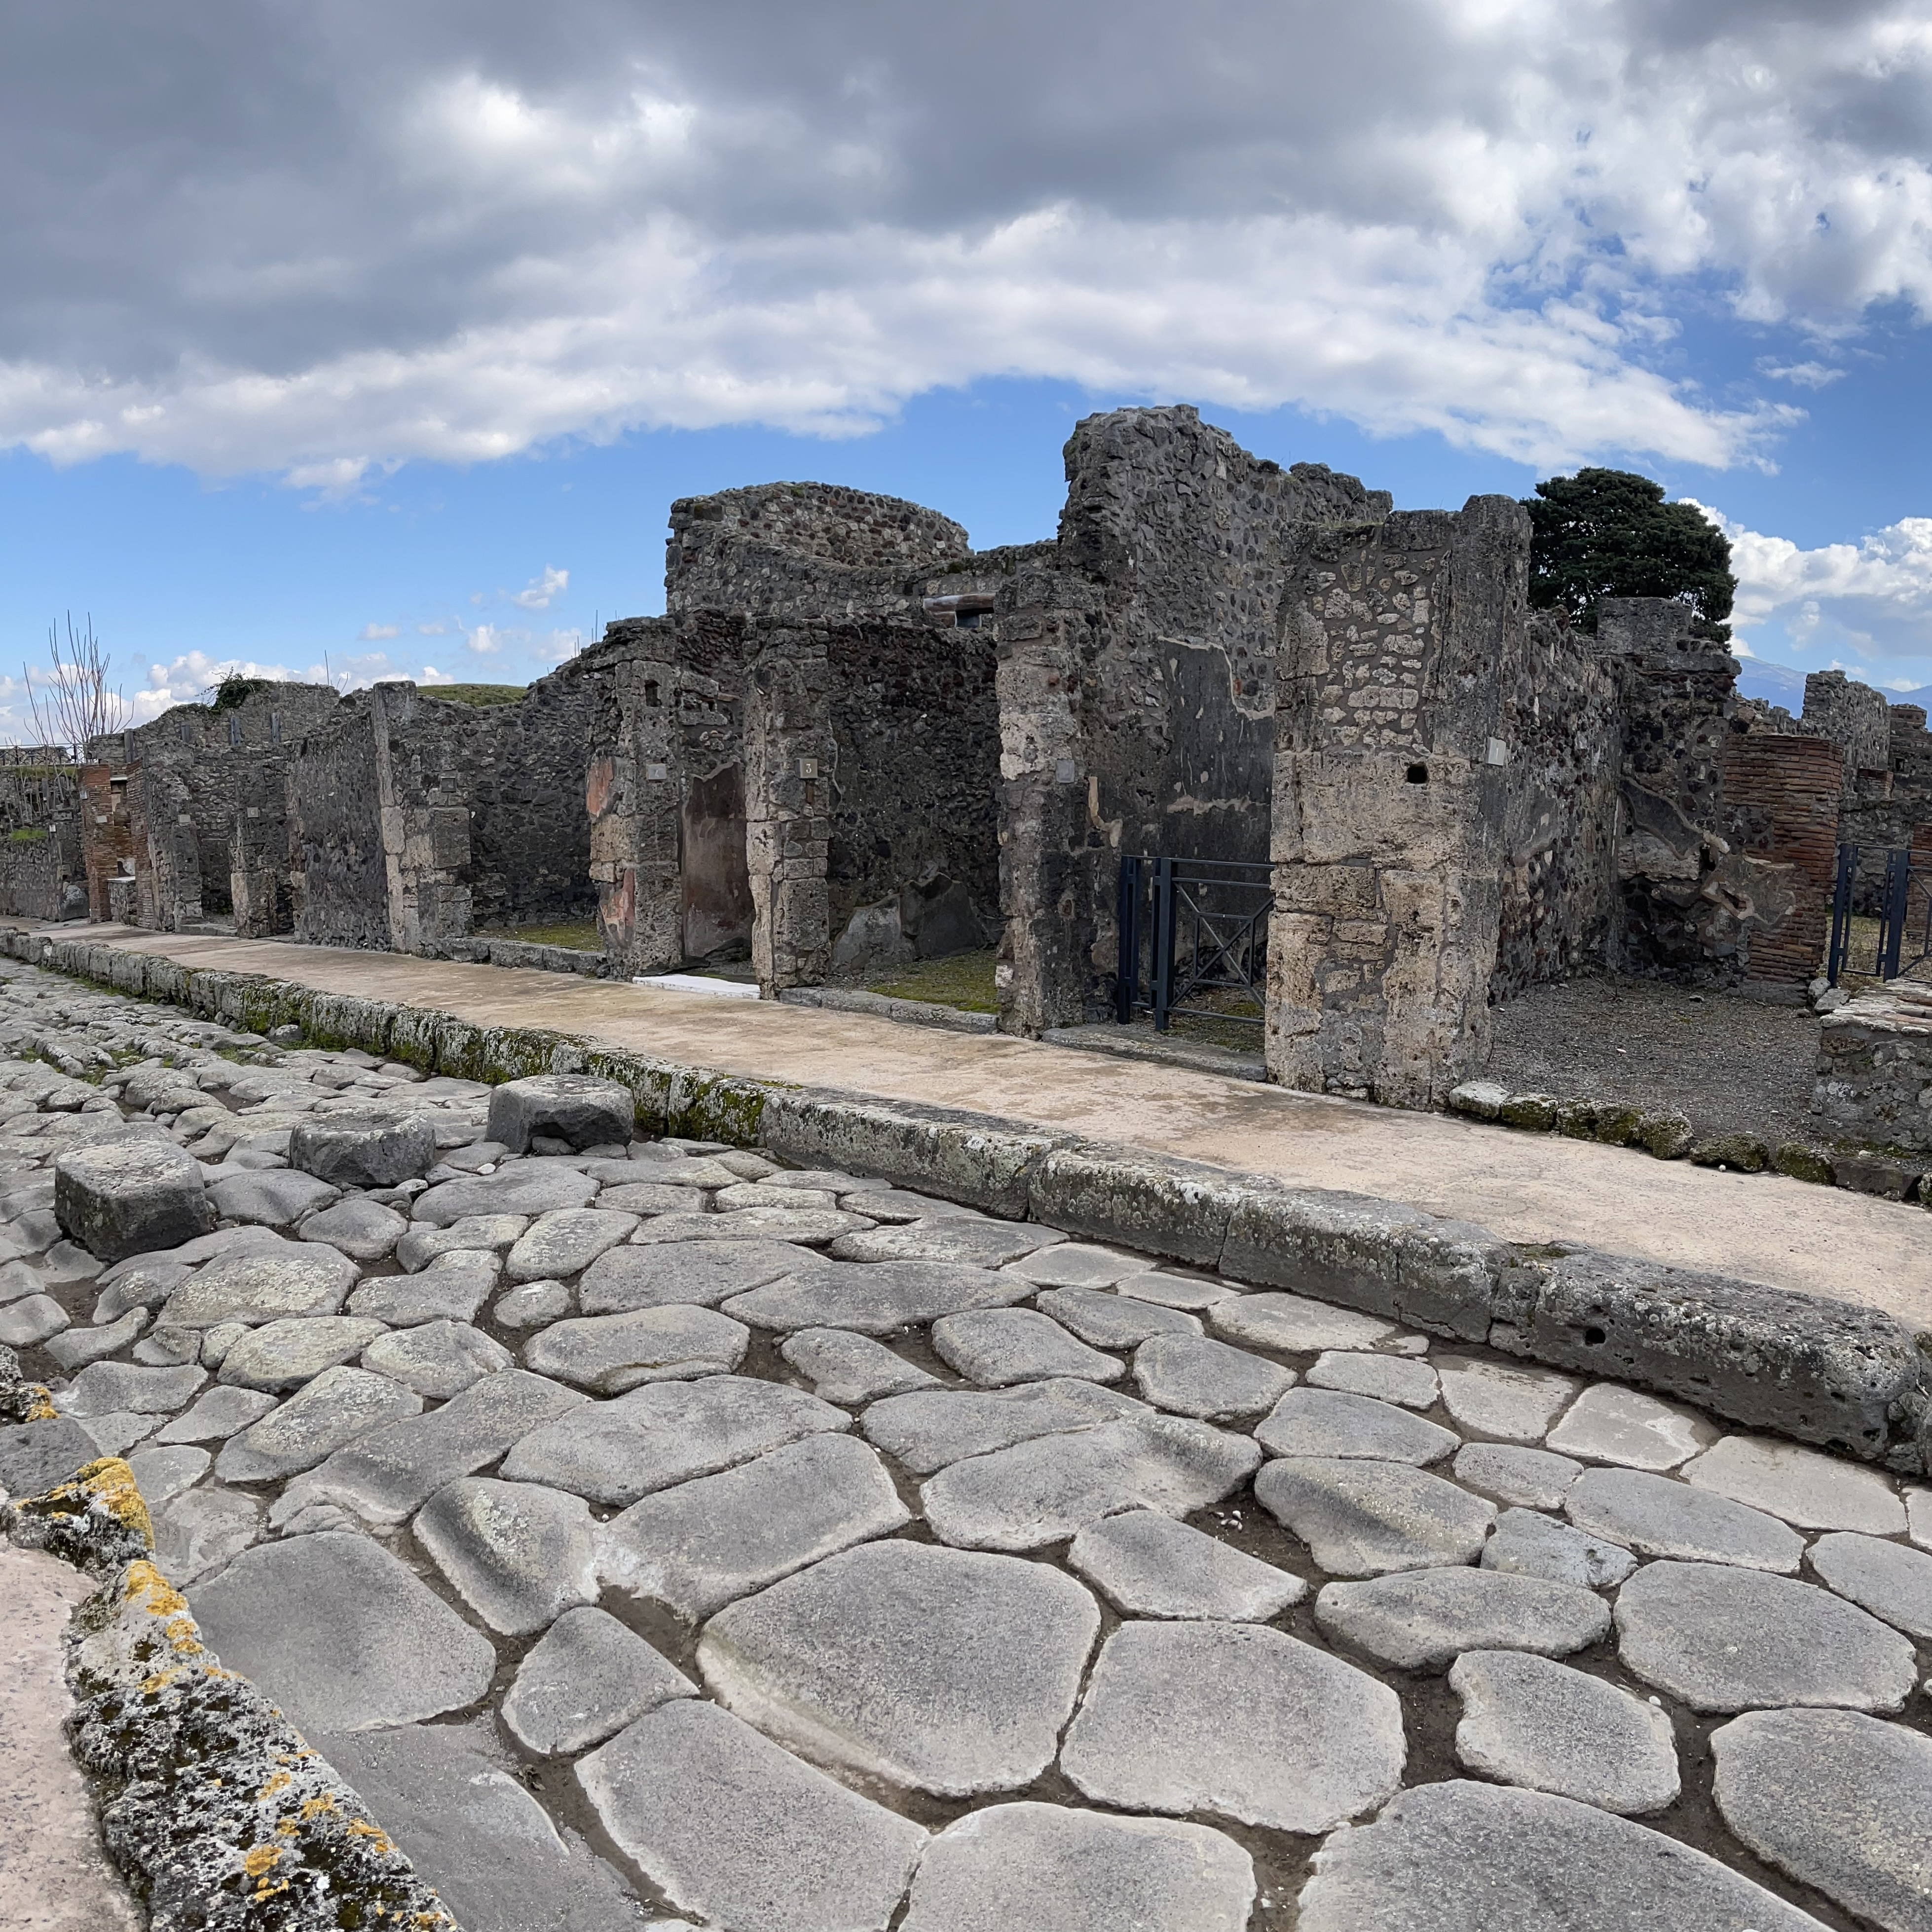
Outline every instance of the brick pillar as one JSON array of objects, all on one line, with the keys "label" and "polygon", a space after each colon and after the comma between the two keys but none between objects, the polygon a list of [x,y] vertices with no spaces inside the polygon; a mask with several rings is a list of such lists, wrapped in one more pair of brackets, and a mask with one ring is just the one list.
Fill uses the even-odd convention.
[{"label": "brick pillar", "polygon": [[1746,946],[1743,990],[1773,999],[1791,1000],[1822,970],[1828,937],[1844,782],[1843,752],[1829,740],[1791,734],[1733,734],[1726,748],[1722,779],[1728,837],[1735,848],[1769,869],[1742,922]]}]

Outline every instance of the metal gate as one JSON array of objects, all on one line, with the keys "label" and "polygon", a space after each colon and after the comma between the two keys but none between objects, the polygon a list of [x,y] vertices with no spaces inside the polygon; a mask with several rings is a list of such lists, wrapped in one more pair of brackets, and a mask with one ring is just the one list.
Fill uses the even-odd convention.
[{"label": "metal gate", "polygon": [[1912,974],[1932,961],[1932,865],[1906,848],[1882,849],[1884,873],[1875,916],[1855,911],[1862,859],[1876,862],[1882,853],[1848,843],[1838,848],[1826,977],[1835,986],[1846,974],[1886,981]]},{"label": "metal gate", "polygon": [[1156,1031],[1166,1032],[1174,1017],[1194,1017],[1258,1028],[1264,1024],[1266,933],[1271,899],[1272,867],[1264,862],[1204,861],[1144,855],[1124,856],[1120,862],[1118,892],[1119,943],[1115,1019],[1130,1024],[1138,1013],[1150,1012]]}]

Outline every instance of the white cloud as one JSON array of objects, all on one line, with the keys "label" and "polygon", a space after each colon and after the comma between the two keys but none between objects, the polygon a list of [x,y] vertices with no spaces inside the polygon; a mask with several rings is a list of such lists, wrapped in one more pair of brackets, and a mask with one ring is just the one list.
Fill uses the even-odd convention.
[{"label": "white cloud", "polygon": [[358,636],[360,641],[380,641],[393,638],[399,635],[399,627],[394,625],[381,625],[370,622],[366,624]]},{"label": "white cloud", "polygon": [[465,632],[466,646],[470,651],[484,657],[500,655],[507,645],[520,642],[528,633],[505,630],[485,623]]},{"label": "white cloud", "polygon": [[450,626],[440,620],[432,622],[418,623],[416,628],[418,634],[426,636],[441,636],[447,634]]},{"label": "white cloud", "polygon": [[1761,459],[1796,412],[1775,398],[1701,391],[1676,362],[1676,314],[1720,298],[1743,319],[1797,329],[1818,351],[1766,358],[1762,382],[1814,388],[1838,376],[1832,356],[1875,303],[1932,309],[1932,19],[1927,0],[1804,0],[1665,8],[1649,0],[1388,0],[1342,9],[1315,0],[1069,0],[1048,9],[995,0],[965,10],[750,1],[730,9],[556,0],[542,22],[505,0],[460,9],[264,10],[207,36],[175,14],[103,0],[109,10],[47,14],[27,58],[0,64],[1,219],[8,221],[10,275],[0,294],[0,436],[67,463],[117,450],[219,474],[264,467],[338,497],[406,458],[484,461],[556,437],[754,422],[832,434],[860,433],[921,390],[1004,374],[1257,409],[1288,402],[1546,465],[1621,452],[1716,466]]},{"label": "white cloud", "polygon": [[511,595],[508,601],[524,608],[536,610],[547,609],[553,599],[566,590],[570,572],[546,565],[541,578],[532,579],[523,591]]}]

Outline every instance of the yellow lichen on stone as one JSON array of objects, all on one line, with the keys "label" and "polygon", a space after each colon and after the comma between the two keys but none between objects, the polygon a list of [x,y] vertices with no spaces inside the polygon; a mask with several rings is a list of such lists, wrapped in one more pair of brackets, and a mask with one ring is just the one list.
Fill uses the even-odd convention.
[{"label": "yellow lichen on stone", "polygon": [[58,1420],[58,1413],[52,1401],[50,1391],[44,1385],[28,1384],[26,1390],[28,1400],[26,1421],[31,1422]]},{"label": "yellow lichen on stone", "polygon": [[123,1458],[106,1456],[83,1466],[69,1482],[58,1486],[49,1493],[48,1501],[56,1504],[79,1499],[86,1508],[97,1508],[140,1538],[147,1548],[152,1550],[154,1541],[152,1520],[130,1468]]},{"label": "yellow lichen on stone", "polygon": [[392,1849],[391,1842],[381,1828],[363,1820],[352,1820],[345,1828],[347,1833],[352,1835],[365,1838],[372,1840],[371,1850],[378,1856],[386,1856]]},{"label": "yellow lichen on stone", "polygon": [[244,1870],[250,1879],[260,1880],[286,1853],[287,1847],[271,1844],[260,1844],[252,1848],[243,1856]]},{"label": "yellow lichen on stone", "polygon": [[182,1674],[179,1668],[172,1666],[152,1674],[143,1680],[141,1687],[142,1694],[152,1696],[158,1693]]},{"label": "yellow lichen on stone", "polygon": [[277,1792],[289,1787],[293,1780],[286,1770],[278,1770],[272,1774],[256,1795],[257,1802],[264,1801]]},{"label": "yellow lichen on stone", "polygon": [[304,1801],[302,1810],[302,1817],[304,1822],[310,1821],[317,1816],[334,1813],[337,1808],[335,1800],[332,1794],[324,1793]]}]

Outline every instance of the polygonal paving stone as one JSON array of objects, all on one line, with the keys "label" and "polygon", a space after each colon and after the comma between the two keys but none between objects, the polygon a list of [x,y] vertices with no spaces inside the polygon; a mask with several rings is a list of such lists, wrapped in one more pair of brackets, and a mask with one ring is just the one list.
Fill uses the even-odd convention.
[{"label": "polygonal paving stone", "polygon": [[345,1198],[305,1220],[297,1231],[298,1240],[326,1244],[359,1262],[373,1262],[389,1254],[410,1227],[406,1220],[392,1209],[360,1195]]},{"label": "polygonal paving stone", "polygon": [[[833,1242],[832,1252],[837,1258],[850,1262],[913,1262],[968,1264],[995,1269],[1064,1240],[1058,1232],[1030,1224],[946,1217],[844,1234]],[[1016,1278],[1014,1286],[1032,1292],[1032,1286]]]},{"label": "polygonal paving stone", "polygon": [[545,1484],[608,1505],[626,1506],[645,1495],[730,1468],[810,1435],[847,1430],[850,1420],[842,1412],[798,1390],[752,1378],[720,1375],[692,1382],[654,1383],[614,1400],[576,1409],[526,1435],[512,1448],[502,1466],[505,1475],[515,1480]]},{"label": "polygonal paving stone", "polygon": [[0,1429],[0,1491],[20,1498],[43,1495],[105,1452],[86,1426],[78,1420],[60,1417]]},{"label": "polygonal paving stone", "polygon": [[952,1465],[925,1483],[920,1492],[926,1516],[936,1536],[955,1546],[1010,1550],[1030,1550],[1069,1538],[1088,1523],[1124,1510],[1143,1507],[1180,1517],[1221,1499],[1250,1475],[1260,1457],[1252,1442],[1189,1420],[1155,1415],[1124,1419],[1071,1432],[1050,1435]]},{"label": "polygonal paving stone", "polygon": [[284,1494],[284,1504],[298,1508],[309,1497],[338,1501],[378,1525],[400,1522],[448,1480],[475,1472],[539,1425],[585,1402],[582,1394],[513,1368],[484,1378],[434,1412],[380,1425],[331,1454],[325,1462]]},{"label": "polygonal paving stone", "polygon": [[1496,1364],[1450,1355],[1438,1355],[1433,1359],[1440,1380],[1443,1404],[1456,1423],[1484,1436],[1524,1443],[1539,1443],[1581,1386],[1574,1378],[1538,1369]]},{"label": "polygonal paving stone", "polygon": [[974,1310],[942,1318],[934,1324],[930,1336],[936,1353],[962,1378],[984,1387],[999,1388],[1061,1376],[1108,1383],[1121,1378],[1125,1366],[1118,1358],[1090,1348],[1044,1315],[1024,1307]]},{"label": "polygonal paving stone", "polygon": [[969,1814],[934,1838],[921,1858],[902,1932],[1244,1932],[1257,1890],[1251,1858],[1227,1836],[1205,1826],[1161,1819],[1129,1819],[1034,1802],[988,1807]]},{"label": "polygonal paving stone", "polygon": [[1682,1468],[1685,1481],[1804,1528],[1892,1536],[1906,1529],[1906,1508],[1890,1480],[1877,1471],[1793,1444],[1760,1438],[1728,1436]]},{"label": "polygonal paving stone", "polygon": [[1136,1353],[1133,1370],[1135,1383],[1148,1400],[1167,1412],[1212,1421],[1250,1418],[1265,1414],[1295,1384],[1295,1372],[1230,1345],[1199,1336],[1158,1336],[1142,1345]]},{"label": "polygonal paving stone", "polygon": [[573,1755],[602,1742],[634,1720],[674,1698],[697,1696],[698,1687],[647,1642],[603,1610],[587,1606],[566,1610],[525,1658],[500,1708],[504,1725],[519,1742],[538,1755]]},{"label": "polygonal paving stone", "polygon": [[1546,1438],[1548,1448],[1588,1462],[1610,1463],[1658,1474],[1673,1469],[1716,1442],[1720,1432],[1701,1415],[1618,1384],[1598,1384],[1584,1391]]},{"label": "polygonal paving stone", "polygon": [[1503,1512],[1480,1558],[1481,1567],[1514,1574],[1536,1576],[1593,1589],[1620,1585],[1636,1567],[1636,1558],[1628,1548],[1529,1509],[1513,1508]]},{"label": "polygonal paving stone", "polygon": [[487,1250],[466,1250],[442,1256],[418,1274],[376,1277],[364,1281],[350,1296],[348,1304],[350,1312],[369,1316],[396,1327],[412,1327],[435,1322],[470,1323],[496,1284],[499,1272],[498,1257]]},{"label": "polygonal paving stone", "polygon": [[[70,1326],[45,1340],[42,1345],[50,1359],[64,1370],[72,1372],[94,1361],[104,1359],[135,1343],[148,1324],[146,1309],[134,1308],[114,1322],[100,1327]],[[172,1360],[193,1359],[191,1354],[184,1349]],[[0,1310],[0,1317],[11,1311]]]},{"label": "polygonal paving stone", "polygon": [[1346,1351],[1324,1351],[1306,1373],[1308,1386],[1364,1396],[1411,1408],[1425,1409],[1432,1406],[1439,1392],[1436,1372],[1428,1363],[1402,1357]]},{"label": "polygonal paving stone", "polygon": [[209,1451],[196,1445],[166,1447],[151,1444],[132,1453],[127,1460],[144,1500],[152,1510],[191,1486],[207,1472],[213,1459]]},{"label": "polygonal paving stone", "polygon": [[618,1394],[652,1382],[730,1372],[742,1360],[750,1337],[745,1325],[713,1310],[670,1305],[619,1315],[568,1319],[552,1324],[524,1346],[524,1360],[532,1370],[604,1394]]},{"label": "polygonal paving stone", "polygon": [[1366,1349],[1390,1344],[1397,1337],[1394,1324],[1378,1318],[1291,1294],[1269,1292],[1241,1294],[1215,1301],[1205,1310],[1206,1320],[1215,1333],[1232,1341],[1292,1354],[1315,1354],[1328,1349]]},{"label": "polygonal paving stone", "polygon": [[1565,1496],[1565,1511],[1577,1526],[1648,1556],[1737,1564],[1789,1575],[1796,1572],[1804,1546],[1802,1538],[1774,1517],[1681,1482],[1627,1468],[1587,1469]]},{"label": "polygonal paving stone", "polygon": [[710,1307],[805,1270],[824,1267],[822,1259],[808,1250],[785,1243],[743,1240],[722,1244],[683,1244],[614,1248],[592,1263],[578,1286],[579,1306],[587,1316],[675,1304]]},{"label": "polygonal paving stone", "polygon": [[388,1333],[381,1322],[358,1317],[325,1316],[278,1321],[243,1331],[222,1357],[218,1375],[224,1384],[268,1392],[298,1388],[324,1371],[360,1354]]},{"label": "polygonal paving stone", "polygon": [[1609,1605],[1588,1589],[1540,1578],[1459,1566],[1388,1574],[1365,1581],[1328,1584],[1317,1595],[1314,1614],[1323,1631],[1386,1663],[1408,1670],[1440,1670],[1466,1650],[1509,1648],[1551,1657],[1569,1654],[1605,1637],[1611,1625]]},{"label": "polygonal paving stone", "polygon": [[85,1369],[56,1397],[56,1406],[60,1414],[86,1418],[124,1411],[152,1414],[173,1414],[185,1408],[208,1379],[198,1366],[147,1367],[110,1362],[93,1364]]},{"label": "polygonal paving stone", "polygon": [[494,1649],[384,1547],[359,1534],[322,1534],[254,1546],[190,1593],[189,1604],[205,1640],[227,1666],[250,1678],[305,1732],[354,1730],[427,1718],[472,1703],[487,1690],[496,1666]]},{"label": "polygonal paving stone", "polygon": [[875,1402],[863,1414],[860,1425],[866,1437],[916,1474],[927,1474],[968,1457],[985,1455],[1028,1440],[1148,1412],[1145,1404],[1088,1382],[1066,1380],[1029,1384],[999,1392],[934,1389]]},{"label": "polygonal paving stone", "polygon": [[1823,1589],[1760,1571],[1729,1566],[1658,1562],[1641,1568],[1619,1592],[1616,1613],[1622,1662],[1634,1675],[1703,1712],[1732,1712],[1752,1708],[1799,1706],[1889,1711],[1899,1709],[1915,1684],[1913,1652],[1909,1639]]},{"label": "polygonal paving stone", "polygon": [[[610,1182],[608,1177],[598,1176],[604,1182],[597,1198],[598,1206],[643,1216],[692,1211],[700,1197],[696,1190],[652,1181]],[[615,1168],[616,1162],[598,1164]]]},{"label": "polygonal paving stone", "polygon": [[[1184,1312],[1088,1288],[1060,1288],[1036,1297],[1035,1306],[1084,1341],[1097,1348],[1132,1348],[1157,1335],[1200,1335],[1201,1326],[1198,1318]],[[1043,1258],[1067,1252],[1064,1248],[1043,1251]],[[1019,1273],[1025,1264],[1023,1262],[1010,1272]]]},{"label": "polygonal paving stone", "polygon": [[[340,1366],[324,1370],[282,1404],[231,1436],[217,1460],[216,1474],[224,1482],[245,1483],[278,1480],[314,1467],[341,1446],[380,1424],[421,1413],[422,1397],[388,1378],[358,1368]],[[228,1390],[215,1390],[196,1406],[199,1409]]]},{"label": "polygonal paving stone", "polygon": [[442,1228],[416,1221],[396,1244],[396,1259],[406,1270],[414,1272],[446,1253],[466,1252],[507,1252],[528,1226],[531,1216],[521,1214],[479,1214],[464,1216]]},{"label": "polygonal paving stone", "polygon": [[832,1210],[838,1207],[838,1196],[830,1190],[769,1185],[757,1182],[741,1181],[718,1190],[712,1198],[715,1208],[722,1212],[754,1208],[779,1207],[794,1210],[806,1208]]},{"label": "polygonal paving stone", "polygon": [[958,1798],[1028,1784],[1051,1763],[1100,1622],[1099,1610],[1086,1589],[1051,1568],[1015,1559],[895,1540],[844,1552],[719,1612],[698,1645],[698,1662],[712,1694],[779,1742],[816,1761],[898,1786]]},{"label": "polygonal paving stone", "polygon": [[1267,1622],[1306,1594],[1304,1580],[1226,1546],[1202,1532],[1158,1513],[1142,1510],[1112,1516],[1082,1528],[1072,1540],[1067,1559],[1071,1567],[1128,1615],[1157,1618]]},{"label": "polygonal paving stone", "polygon": [[722,1708],[700,1700],[675,1700],[641,1718],[575,1767],[578,1779],[610,1838],[678,1910],[734,1932],[882,1932],[898,1907],[927,1834],[921,1827],[865,1799],[788,1753]]},{"label": "polygonal paving stone", "polygon": [[636,1214],[614,1211],[600,1207],[554,1210],[538,1216],[508,1251],[505,1268],[512,1282],[561,1278],[580,1272],[603,1253],[622,1243],[640,1224]]},{"label": "polygonal paving stone", "polygon": [[326,1245],[289,1243],[274,1253],[229,1254],[214,1258],[169,1298],[163,1324],[171,1328],[208,1328],[229,1322],[260,1324],[280,1319],[334,1315],[358,1278],[357,1266],[345,1256]]},{"label": "polygonal paving stone", "polygon": [[543,1327],[573,1313],[576,1306],[570,1290],[562,1282],[548,1281],[526,1283],[503,1294],[492,1311],[492,1320],[500,1326],[518,1330]]},{"label": "polygonal paving stone", "polygon": [[914,1261],[872,1264],[820,1262],[774,1283],[737,1296],[723,1304],[726,1312],[755,1326],[782,1331],[824,1325],[878,1336],[969,1310],[1012,1306],[1033,1292],[1030,1283],[988,1269],[955,1263]]},{"label": "polygonal paving stone", "polygon": [[1043,1288],[1090,1291],[1108,1288],[1120,1279],[1147,1270],[1146,1260],[1099,1246],[1074,1241],[1064,1241],[1021,1257],[1009,1265],[1011,1272]]},{"label": "polygonal paving stone", "polygon": [[1442,1460],[1462,1446],[1454,1432],[1390,1404],[1361,1396],[1300,1388],[1286,1393],[1255,1432],[1256,1438],[1270,1454],[1285,1456],[1363,1459],[1421,1466]]},{"label": "polygonal paving stone", "polygon": [[822,1246],[871,1229],[873,1225],[862,1216],[837,1210],[807,1208],[751,1208],[660,1216],[644,1221],[632,1238],[634,1243],[645,1245],[690,1242],[734,1242],[744,1240],[789,1243],[806,1246]]},{"label": "polygonal paving stone", "polygon": [[566,1610],[594,1602],[597,1594],[596,1540],[588,1506],[582,1498],[534,1484],[472,1478],[454,1480],[430,1498],[412,1523],[414,1536],[472,1609],[493,1629],[511,1636],[543,1630]]},{"label": "polygonal paving stone", "polygon": [[815,1328],[796,1331],[780,1346],[781,1358],[813,1382],[815,1394],[827,1402],[857,1406],[881,1397],[940,1386],[939,1379],[872,1338],[836,1329]]},{"label": "polygonal paving stone", "polygon": [[732,1600],[861,1541],[889,1534],[910,1519],[877,1454],[851,1437],[828,1433],[772,1450],[740,1467],[645,1497],[604,1526],[599,1567],[603,1581],[633,1594],[654,1598],[688,1621],[698,1621]]},{"label": "polygonal paving stone", "polygon": [[1920,1638],[1932,1640],[1932,1557],[1896,1544],[1851,1533],[1834,1533],[1820,1538],[1808,1553],[1812,1569],[1830,1588],[1903,1631]]},{"label": "polygonal paving stone", "polygon": [[208,1190],[208,1197],[224,1219],[278,1227],[292,1224],[307,1214],[328,1206],[340,1197],[339,1188],[308,1174],[290,1170],[244,1172],[216,1181]]},{"label": "polygonal paving stone", "polygon": [[97,1418],[86,1418],[82,1425],[96,1444],[98,1456],[123,1456],[134,1444],[154,1433],[160,1418],[154,1415],[122,1411]]},{"label": "polygonal paving stone", "polygon": [[572,1831],[560,1832],[518,1778],[519,1767],[498,1744],[484,1723],[458,1725],[410,1726],[312,1740],[362,1798],[466,1932],[613,1932],[638,1926],[641,1908],[626,1881]]},{"label": "polygonal paving stone", "polygon": [[55,1164],[52,1204],[61,1230],[104,1262],[114,1262],[143,1252],[170,1248],[210,1232],[216,1219],[198,1162],[165,1139],[143,1138],[74,1150],[60,1155]]},{"label": "polygonal paving stone", "polygon": [[512,1366],[512,1358],[502,1346],[472,1325],[447,1320],[439,1320],[385,1333],[366,1348],[362,1356],[362,1366],[388,1376],[429,1399],[442,1400],[458,1394],[484,1376],[500,1372]]},{"label": "polygonal paving stone", "polygon": [[277,1406],[274,1396],[267,1393],[219,1386],[203,1394],[188,1411],[163,1426],[154,1437],[157,1444],[196,1443],[224,1441],[262,1418]]},{"label": "polygonal paving stone", "polygon": [[71,1318],[59,1302],[46,1294],[35,1294],[16,1300],[0,1308],[0,1343],[16,1348],[35,1346],[68,1327]]},{"label": "polygonal paving stone", "polygon": [[177,1495],[152,1513],[156,1567],[177,1588],[185,1588],[218,1570],[261,1537],[262,1510],[259,1498],[217,1483],[207,1483]]},{"label": "polygonal paving stone", "polygon": [[1300,1897],[1298,1932],[1361,1932],[1374,1927],[1421,1932],[1630,1932],[1638,1927],[1678,1932],[1824,1932],[1818,1922],[1701,1852],[1653,1830],[1590,1806],[1547,1794],[1460,1780],[1428,1784],[1400,1793],[1374,1822],[1334,1834],[1318,1852]]},{"label": "polygonal paving stone", "polygon": [[1156,1270],[1124,1277],[1114,1287],[1117,1294],[1179,1310],[1202,1311],[1238,1293],[1226,1282],[1172,1275]]},{"label": "polygonal paving stone", "polygon": [[536,1216],[552,1210],[586,1206],[598,1193],[598,1183],[575,1168],[557,1161],[523,1161],[490,1175],[442,1182],[416,1196],[411,1206],[411,1220],[419,1226],[445,1227],[465,1217],[503,1215]]},{"label": "polygonal paving stone", "polygon": [[1569,1458],[1549,1452],[1508,1444],[1481,1443],[1468,1444],[1458,1453],[1451,1467],[1456,1478],[1466,1485],[1510,1505],[1540,1510],[1556,1510],[1583,1469],[1582,1465]]},{"label": "polygonal paving stone", "polygon": [[1129,1810],[1183,1814],[1206,1810],[1282,1831],[1324,1832],[1382,1803],[1399,1787],[1407,1752],[1400,1702],[1394,1691],[1352,1666],[1280,1632],[1250,1623],[1127,1623],[1106,1641],[1060,1754],[1062,1772],[1090,1799]]},{"label": "polygonal paving stone", "polygon": [[1502,1783],[1550,1792],[1627,1816],[1662,1810],[1679,1796],[1680,1780],[1673,1727],[1667,1713],[1598,1678],[1544,1658],[1516,1651],[1466,1652],[1454,1664],[1448,1682],[1463,1706],[1455,1738],[1457,1759],[1466,1770]]},{"label": "polygonal paving stone", "polygon": [[1932,1742],[1920,1733],[1867,1716],[1838,1711],[1779,1710],[1741,1715],[1712,1733],[1714,1799],[1727,1825],[1748,1848],[1802,1883],[1816,1888],[1844,1910],[1889,1932],[1924,1932],[1932,1919]]},{"label": "polygonal paving stone", "polygon": [[1497,1515],[1494,1506],[1442,1479],[1408,1465],[1353,1460],[1297,1457],[1270,1462],[1255,1479],[1256,1497],[1280,1522],[1307,1545],[1317,1566],[1334,1576],[1360,1577],[1437,1565],[1474,1563]]}]

